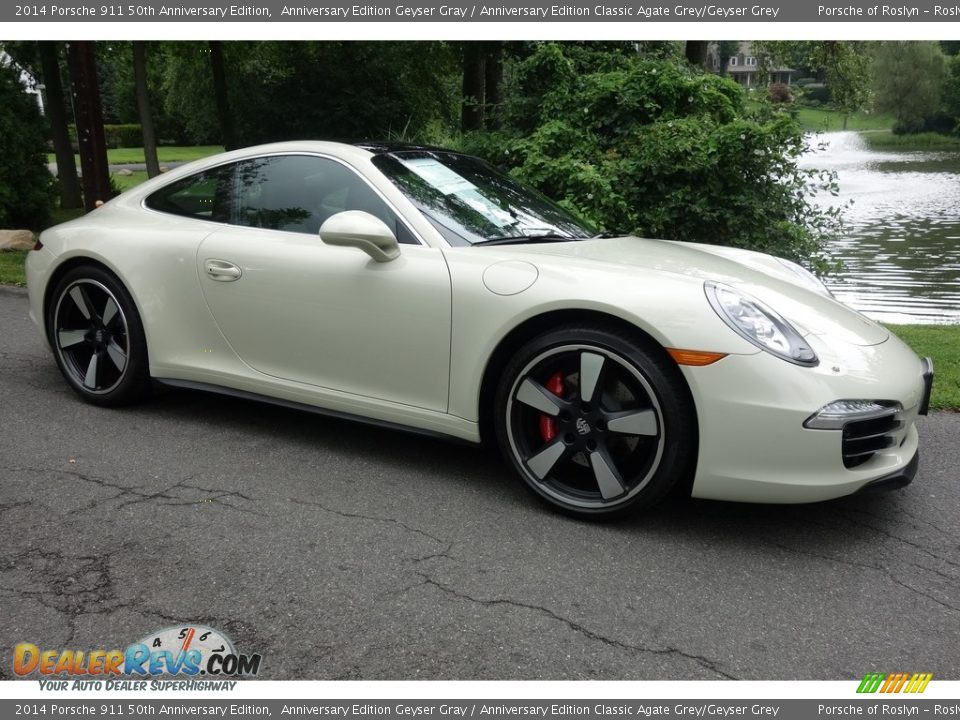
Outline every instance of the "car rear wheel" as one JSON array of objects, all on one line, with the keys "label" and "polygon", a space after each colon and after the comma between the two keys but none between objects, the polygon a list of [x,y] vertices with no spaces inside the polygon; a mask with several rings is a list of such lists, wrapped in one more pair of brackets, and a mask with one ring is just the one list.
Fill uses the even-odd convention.
[{"label": "car rear wheel", "polygon": [[616,515],[626,511],[639,512],[654,505],[675,487],[689,479],[695,460],[697,440],[695,413],[689,391],[676,365],[660,348],[649,346],[618,332],[574,326],[551,331],[528,342],[509,363],[499,385],[496,402],[497,435],[501,449],[530,489],[559,509],[580,516]]},{"label": "car rear wheel", "polygon": [[138,401],[149,393],[150,381],[145,337],[139,315],[129,293],[113,275],[96,266],[80,266],[67,272],[54,289],[47,317],[48,334],[58,366],[71,387],[86,401],[100,405],[121,405]]}]

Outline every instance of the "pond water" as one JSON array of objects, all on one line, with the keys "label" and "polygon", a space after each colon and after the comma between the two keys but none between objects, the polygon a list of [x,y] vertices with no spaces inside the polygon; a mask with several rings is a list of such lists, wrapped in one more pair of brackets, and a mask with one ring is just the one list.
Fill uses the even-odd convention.
[{"label": "pond water", "polygon": [[845,215],[847,226],[845,236],[828,247],[833,258],[843,261],[844,270],[826,281],[837,298],[876,320],[898,323],[960,323],[960,153],[920,151],[902,152],[879,152],[870,150],[857,132],[837,132],[813,136],[812,149],[803,160],[803,165],[837,171],[841,196],[816,198],[817,203],[832,204],[853,200]]}]

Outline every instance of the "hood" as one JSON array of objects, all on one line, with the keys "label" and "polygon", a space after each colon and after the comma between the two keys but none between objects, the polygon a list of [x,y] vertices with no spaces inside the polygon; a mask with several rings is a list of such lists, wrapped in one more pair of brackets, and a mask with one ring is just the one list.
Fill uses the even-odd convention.
[{"label": "hood", "polygon": [[589,262],[633,266],[641,273],[652,272],[678,275],[723,283],[742,290],[760,299],[793,324],[804,335],[820,335],[826,338],[857,345],[874,345],[884,342],[890,333],[878,324],[832,298],[809,287],[795,274],[770,255],[727,247],[632,237],[618,237],[571,242],[500,246],[498,250],[516,251],[535,263],[547,262],[550,256]]}]

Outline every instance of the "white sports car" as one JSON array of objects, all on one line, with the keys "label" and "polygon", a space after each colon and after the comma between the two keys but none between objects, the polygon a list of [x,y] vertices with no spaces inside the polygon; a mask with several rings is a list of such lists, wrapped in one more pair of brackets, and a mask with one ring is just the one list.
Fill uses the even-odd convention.
[{"label": "white sports car", "polygon": [[927,412],[933,369],[887,330],[833,299],[817,277],[792,262],[761,254],[715,246],[596,234],[565,210],[475,158],[444,150],[397,145],[296,142],[248,148],[188,164],[125,193],[88,215],[44,232],[27,262],[31,312],[69,385],[85,400],[107,406],[144,399],[154,382],[225,393],[476,442],[494,439],[528,487],[558,508],[584,516],[647,508],[673,490],[713,499],[788,503],[824,500],[879,486],[900,486],[912,480],[918,465],[917,415]]}]

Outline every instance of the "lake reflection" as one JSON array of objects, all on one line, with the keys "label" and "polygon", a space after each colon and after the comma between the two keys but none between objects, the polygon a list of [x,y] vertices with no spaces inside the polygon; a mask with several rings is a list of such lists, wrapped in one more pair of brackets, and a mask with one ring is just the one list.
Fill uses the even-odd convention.
[{"label": "lake reflection", "polygon": [[838,132],[813,136],[814,149],[803,160],[804,165],[837,171],[841,197],[816,198],[816,202],[831,204],[854,200],[846,214],[847,236],[829,246],[830,254],[844,263],[844,271],[826,282],[837,298],[875,319],[888,322],[936,323],[960,322],[960,152],[875,152],[868,149],[857,132]]}]

